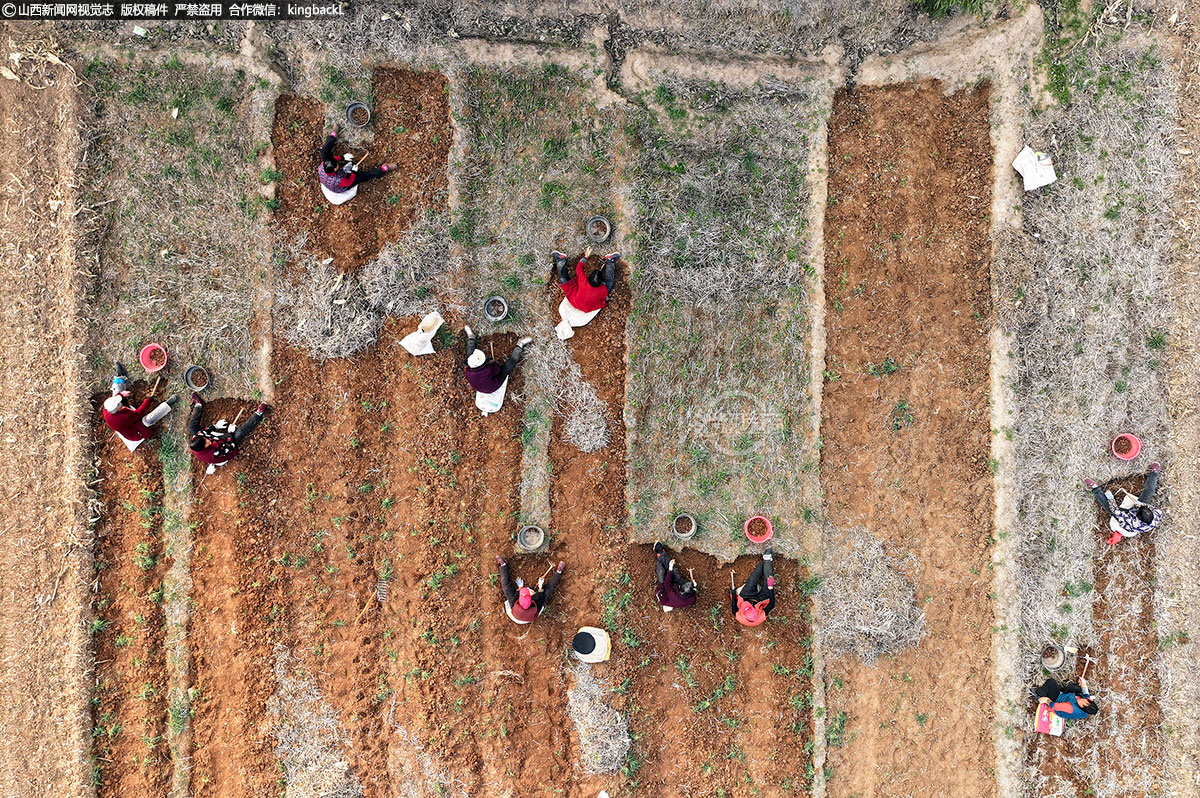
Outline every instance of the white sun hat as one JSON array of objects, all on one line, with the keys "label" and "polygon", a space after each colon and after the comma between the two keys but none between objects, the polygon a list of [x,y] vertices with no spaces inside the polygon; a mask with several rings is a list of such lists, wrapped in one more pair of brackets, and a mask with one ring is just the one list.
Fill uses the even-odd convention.
[{"label": "white sun hat", "polygon": [[468,366],[472,368],[479,368],[486,362],[486,356],[483,351],[478,349],[470,355],[467,360]]}]

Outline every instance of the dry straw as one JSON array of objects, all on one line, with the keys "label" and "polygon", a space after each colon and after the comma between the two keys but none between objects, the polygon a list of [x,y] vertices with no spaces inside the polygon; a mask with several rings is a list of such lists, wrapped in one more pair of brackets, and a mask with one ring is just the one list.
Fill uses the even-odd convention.
[{"label": "dry straw", "polygon": [[609,690],[593,677],[589,665],[579,663],[571,669],[576,683],[568,692],[568,713],[574,725],[579,739],[581,766],[585,773],[592,774],[614,772],[622,766],[631,743],[629,732],[628,720],[605,702]]},{"label": "dry straw", "polygon": [[908,572],[917,567],[914,558],[898,558],[889,554],[882,541],[864,529],[837,530],[831,528],[824,538],[826,566],[822,573],[823,582],[820,591],[823,611],[820,620],[829,654],[836,655],[851,653],[869,663],[881,655],[895,653],[919,642],[926,632],[925,617],[917,601],[914,581]]}]

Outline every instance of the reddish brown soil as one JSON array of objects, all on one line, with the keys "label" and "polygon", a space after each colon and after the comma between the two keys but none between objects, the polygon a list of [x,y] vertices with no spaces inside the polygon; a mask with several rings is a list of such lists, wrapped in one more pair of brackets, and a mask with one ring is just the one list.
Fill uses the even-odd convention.
[{"label": "reddish brown soil", "polygon": [[674,529],[677,535],[686,535],[693,530],[693,521],[686,517],[680,516],[675,519],[674,524]]},{"label": "reddish brown soil", "polygon": [[1114,442],[1113,448],[1116,453],[1121,455],[1128,454],[1132,449],[1132,443],[1127,438],[1119,437]]},{"label": "reddish brown soil", "polygon": [[[780,608],[770,623],[755,630],[732,630],[720,571],[711,560],[685,556],[707,589],[698,608],[664,617],[653,596],[653,556],[648,546],[629,547],[624,526],[623,347],[629,296],[623,279],[609,308],[571,341],[582,368],[611,409],[616,426],[610,446],[585,456],[565,443],[556,424],[550,451],[555,470],[548,556],[514,555],[521,457],[522,373],[518,368],[504,410],[484,420],[474,408],[472,392],[462,376],[462,340],[415,359],[397,345],[416,319],[387,324],[376,346],[355,359],[319,363],[277,341],[272,370],[282,400],[234,465],[210,478],[198,511],[196,633],[208,642],[197,660],[197,750],[193,783],[198,795],[266,795],[272,744],[268,711],[274,642],[286,644],[316,681],[349,735],[348,759],[368,798],[380,798],[432,783],[479,795],[589,796],[620,783],[622,776],[584,777],[578,774],[579,749],[567,711],[563,654],[578,625],[602,623],[603,606],[624,603],[616,627],[618,655],[597,674],[629,692],[613,697],[642,737],[630,766],[641,795],[664,795],[681,782],[674,764],[694,746],[705,752],[706,769],[682,776],[693,784],[725,783],[730,795],[749,795],[756,779],[778,784],[803,772],[791,750],[809,740],[807,707],[787,700],[808,693],[808,626],[795,565],[780,562]],[[518,627],[506,619],[494,577],[496,553],[508,556],[514,572],[533,584],[549,564],[565,558],[568,570],[546,614],[532,626]],[[693,711],[730,673],[739,686],[712,709]],[[388,567],[395,572],[383,607],[372,599],[377,579]],[[680,656],[694,669],[695,687],[675,687]],[[499,359],[511,349],[515,335],[490,337]],[[725,634],[713,634],[712,609]],[[754,564],[737,563],[740,579]]]},{"label": "reddish brown soil", "polygon": [[[525,673],[520,663],[501,663],[488,639],[507,619],[498,614],[497,590],[487,584],[494,554],[510,551],[516,523],[522,374],[514,373],[505,409],[485,420],[473,406],[473,394],[462,374],[463,342],[429,357],[411,358],[397,343],[416,323],[387,326],[377,346],[354,361],[320,364],[281,347],[274,368],[289,389],[293,413],[281,422],[277,454],[279,525],[290,529],[287,552],[312,558],[289,609],[290,642],[298,656],[320,673],[317,681],[350,726],[352,760],[369,796],[393,795],[413,775],[402,771],[413,760],[387,728],[387,717],[421,741],[461,778],[494,779],[483,771],[498,761],[491,739],[504,721],[515,736],[531,718],[510,715],[493,719],[495,701],[509,689],[510,679],[488,676],[499,669]],[[395,571],[386,606],[367,605],[386,558]],[[519,739],[508,744],[500,774],[521,756],[526,744]],[[492,336],[498,357],[504,357],[516,341],[514,336]],[[344,396],[343,408],[330,407],[330,397]]]},{"label": "reddish brown soil", "polygon": [[[846,745],[830,751],[830,796],[988,796],[994,794],[990,667],[989,545],[993,510],[989,454],[989,211],[991,191],[988,84],[947,96],[937,82],[837,92],[829,125],[829,197],[826,220],[827,372],[822,409],[822,477],[833,524],[860,525],[907,548],[918,562],[917,595],[926,614],[929,634],[919,645],[868,668],[849,658],[829,663],[828,718],[847,712]],[[870,376],[867,366],[891,356],[901,369],[883,377]]]},{"label": "reddish brown soil", "polygon": [[[1089,771],[1098,767],[1108,781],[1122,785],[1130,798],[1160,794],[1163,714],[1156,697],[1160,694],[1159,664],[1160,641],[1154,621],[1155,546],[1153,534],[1143,534],[1107,547],[1109,513],[1097,506],[1097,536],[1102,549],[1094,564],[1093,626],[1099,643],[1094,649],[1080,647],[1074,679],[1082,670],[1085,653],[1095,658],[1087,672],[1088,685],[1101,704],[1100,712],[1090,720],[1068,721],[1068,725],[1082,726],[1057,739],[1031,733],[1030,751],[1047,787],[1057,790],[1064,782],[1073,786],[1075,796],[1092,794]],[[1135,475],[1105,484],[1120,502],[1123,489],[1137,495],[1144,483],[1144,475]],[[1145,783],[1147,774],[1154,775],[1151,789],[1134,788]],[[1106,693],[1119,693],[1123,699],[1106,701]],[[1088,599],[1063,596],[1063,602]]]},{"label": "reddish brown soil", "polygon": [[160,366],[166,363],[166,356],[163,351],[155,349],[149,353],[148,358],[153,366]]},{"label": "reddish brown soil", "polygon": [[748,525],[748,531],[754,538],[760,538],[766,533],[767,529],[765,521],[756,518],[751,520]]},{"label": "reddish brown soil", "polygon": [[[163,549],[162,516],[162,473],[155,440],[144,443],[132,454],[104,423],[98,408],[108,394],[93,396],[100,518],[95,531],[98,583],[93,605],[96,618],[110,625],[93,635],[96,659],[93,695],[93,753],[99,778],[97,794],[104,797],[165,795],[170,787],[171,759],[165,738],[167,680],[164,641],[165,618],[162,585],[167,565]],[[149,387],[140,381],[130,388],[139,403]]]},{"label": "reddish brown soil", "polygon": [[[272,691],[271,649],[276,640],[289,646],[338,712],[350,737],[349,760],[369,796],[394,795],[405,784],[427,781],[404,737],[411,734],[476,793],[496,777],[517,784],[506,772],[525,757],[536,758],[537,742],[528,728],[545,726],[545,716],[525,710],[528,687],[541,677],[524,662],[510,660],[507,644],[492,640],[510,627],[488,578],[495,553],[512,551],[520,464],[521,374],[516,372],[505,410],[484,420],[473,407],[473,395],[461,374],[462,344],[428,357],[412,358],[397,343],[416,323],[387,325],[378,345],[356,359],[319,363],[278,342],[272,369],[286,399],[255,434],[242,467],[247,477],[239,492],[236,471],[208,478],[223,499],[202,509],[230,542],[250,531],[249,556],[229,550],[213,558],[213,542],[197,554],[199,618],[208,611],[221,619],[202,628],[216,639],[197,671],[208,688],[197,716],[197,740],[206,728],[206,759],[197,751],[196,775],[256,771],[274,778],[266,703]],[[394,571],[387,602],[381,609],[372,599],[377,578],[389,565]],[[214,781],[213,795],[259,795],[254,786]],[[221,645],[235,616],[242,643],[235,649]],[[498,356],[513,346],[512,337],[493,337]],[[388,718],[406,734],[392,732]]]},{"label": "reddish brown soil", "polygon": [[[747,629],[733,620],[728,597],[731,569],[740,585],[758,563],[758,557],[741,557],[730,566],[721,566],[712,558],[689,550],[678,554],[678,567],[692,570],[701,590],[694,607],[663,614],[654,595],[654,558],[651,546],[631,546],[626,559],[633,583],[618,591],[632,590],[634,599],[627,617],[642,644],[631,650],[621,641],[615,647],[624,660],[623,674],[633,678],[621,707],[632,714],[631,728],[639,737],[632,751],[641,764],[636,795],[724,795],[742,797],[806,793],[811,777],[812,656],[809,602],[801,588],[808,571],[782,558],[776,564],[777,606],[764,625]],[[732,692],[719,698],[730,677]]]},{"label": "reddish brown soil", "polygon": [[[272,135],[275,168],[284,175],[276,184],[277,216],[288,233],[308,236],[308,247],[318,258],[333,257],[336,269],[351,270],[374,258],[388,242],[393,241],[424,208],[445,203],[448,155],[452,137],[445,77],[439,74],[380,67],[373,72],[373,87],[376,103],[369,129],[374,140],[351,151],[358,157],[367,154],[363,168],[374,168],[383,163],[395,163],[398,168],[379,179],[360,186],[357,196],[339,207],[326,201],[315,175],[325,134],[323,105],[318,101],[293,95],[279,97]],[[339,144],[334,151],[342,153],[347,149]]]},{"label": "reddish brown soil", "polygon": [[[286,572],[273,568],[270,560],[275,528],[264,519],[270,508],[262,502],[266,464],[274,435],[275,419],[269,416],[243,444],[237,458],[205,478],[204,465],[193,459],[192,482],[198,486],[192,517],[195,547],[192,560],[194,609],[189,634],[194,659],[192,792],[196,796],[260,796],[275,793],[277,774],[275,756],[262,710],[274,689],[270,654],[282,632],[273,620],[291,585]],[[224,418],[231,421],[243,410],[242,419],[253,410],[253,402],[216,398],[206,402],[205,424]]]}]

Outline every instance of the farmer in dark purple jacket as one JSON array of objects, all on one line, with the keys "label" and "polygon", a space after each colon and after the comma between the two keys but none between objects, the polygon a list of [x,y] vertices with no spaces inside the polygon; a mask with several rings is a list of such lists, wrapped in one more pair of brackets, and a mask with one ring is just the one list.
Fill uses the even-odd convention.
[{"label": "farmer in dark purple jacket", "polygon": [[675,561],[660,541],[653,545],[656,556],[656,594],[661,607],[666,612],[693,605],[697,599],[696,584],[685,577],[675,568]]},{"label": "farmer in dark purple jacket", "polygon": [[473,389],[482,394],[490,394],[500,389],[522,358],[525,349],[532,341],[532,337],[525,337],[520,339],[512,353],[503,364],[488,358],[482,349],[478,349],[474,331],[467,325],[464,329],[466,337],[465,377]]}]

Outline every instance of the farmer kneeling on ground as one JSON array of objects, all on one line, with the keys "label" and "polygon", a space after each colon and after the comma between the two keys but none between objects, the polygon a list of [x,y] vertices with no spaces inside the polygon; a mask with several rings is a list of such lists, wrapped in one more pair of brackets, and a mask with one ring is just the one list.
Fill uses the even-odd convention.
[{"label": "farmer kneeling on ground", "polygon": [[523,356],[525,347],[533,341],[529,336],[519,339],[512,353],[503,364],[489,358],[477,345],[475,334],[468,325],[464,329],[466,337],[465,375],[467,380],[476,391],[483,394],[490,394],[499,390],[504,384]]},{"label": "farmer kneeling on ground", "polygon": [[510,579],[507,561],[501,556],[496,556],[500,582],[505,600],[505,611],[509,618],[519,624],[528,624],[538,617],[552,596],[562,576],[566,562],[560,560],[548,583],[544,583],[544,577],[538,580],[538,591],[534,592],[523,584],[523,580],[518,578],[515,584]]},{"label": "farmer kneeling on ground", "polygon": [[1154,461],[1149,467],[1142,490],[1136,499],[1127,494],[1119,506],[1114,508],[1109,496],[1093,479],[1084,479],[1085,484],[1091,491],[1096,501],[1110,516],[1110,530],[1114,533],[1106,542],[1111,545],[1116,544],[1124,537],[1133,537],[1145,532],[1152,532],[1161,523],[1162,511],[1149,505],[1156,490],[1160,471],[1160,464]]},{"label": "farmer kneeling on ground", "polygon": [[192,408],[188,423],[189,447],[197,460],[209,464],[209,468],[227,463],[237,456],[240,445],[256,428],[270,408],[266,403],[260,403],[245,423],[230,431],[230,426],[223,420],[209,426],[200,428],[204,404],[198,393],[192,393]]},{"label": "farmer kneeling on ground", "polygon": [[696,602],[697,592],[695,583],[681,574],[676,568],[676,564],[670,553],[660,541],[653,544],[656,557],[656,594],[660,605],[665,613],[674,609],[691,606]]},{"label": "farmer kneeling on ground", "polygon": [[764,551],[761,561],[741,588],[731,589],[731,611],[739,623],[748,626],[756,626],[762,624],[775,606],[775,597],[774,592],[775,582],[772,565],[773,559],[773,549],[768,546]]},{"label": "farmer kneeling on ground", "polygon": [[389,171],[394,170],[396,165],[386,163],[375,169],[360,171],[350,155],[334,155],[333,150],[339,131],[339,126],[335,125],[327,137],[321,151],[321,161],[317,169],[318,177],[322,191],[328,200],[335,205],[343,204],[356,195],[359,185],[380,177]]},{"label": "farmer kneeling on ground", "polygon": [[1099,705],[1090,695],[1086,679],[1081,678],[1078,685],[1070,682],[1060,685],[1054,678],[1048,678],[1041,687],[1033,691],[1040,704],[1049,704],[1056,715],[1069,720],[1080,719],[1095,715],[1099,710]]},{"label": "farmer kneeling on ground", "polygon": [[156,432],[154,426],[169,413],[179,398],[177,394],[156,406],[153,410],[148,409],[153,399],[148,396],[136,409],[128,403],[130,392],[127,388],[128,377],[124,366],[119,362],[114,362],[115,373],[111,387],[111,396],[102,404],[102,415],[106,424],[124,441],[131,451],[141,442],[154,436]]}]

